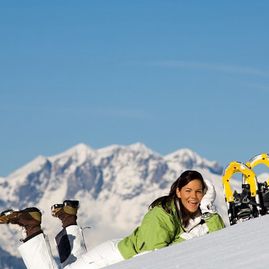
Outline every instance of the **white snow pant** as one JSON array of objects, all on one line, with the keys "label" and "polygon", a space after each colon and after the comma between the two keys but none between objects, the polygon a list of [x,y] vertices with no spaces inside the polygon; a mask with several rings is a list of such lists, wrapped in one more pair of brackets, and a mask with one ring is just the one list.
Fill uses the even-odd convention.
[{"label": "white snow pant", "polygon": [[[81,229],[76,224],[68,227],[56,236],[60,257],[62,264],[62,268],[67,269],[98,269],[124,260],[117,247],[118,240],[107,241],[97,246],[91,250],[87,252],[84,242]],[[42,234],[40,234],[24,243],[19,247],[19,251],[23,259],[27,269],[59,269],[53,258],[48,239]],[[65,256],[65,250],[66,246],[64,243],[68,244],[67,251],[69,254]],[[68,239],[68,242],[65,240]]]}]

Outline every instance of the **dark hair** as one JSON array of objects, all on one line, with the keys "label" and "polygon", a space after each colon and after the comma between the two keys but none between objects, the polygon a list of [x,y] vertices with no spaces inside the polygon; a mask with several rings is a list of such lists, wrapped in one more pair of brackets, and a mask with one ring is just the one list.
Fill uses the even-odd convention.
[{"label": "dark hair", "polygon": [[161,205],[166,212],[170,214],[171,214],[171,210],[170,207],[171,202],[174,201],[176,205],[176,201],[178,200],[180,205],[180,211],[179,213],[179,208],[176,206],[176,209],[178,216],[181,217],[184,227],[188,224],[189,220],[192,216],[192,214],[188,212],[182,204],[181,199],[177,197],[176,193],[177,189],[181,190],[182,186],[183,187],[193,180],[200,180],[202,184],[203,190],[205,190],[206,186],[206,185],[202,176],[200,173],[194,170],[187,170],[183,172],[171,186],[169,194],[165,196],[160,197],[153,201],[149,207],[149,208],[153,208],[156,206]]}]

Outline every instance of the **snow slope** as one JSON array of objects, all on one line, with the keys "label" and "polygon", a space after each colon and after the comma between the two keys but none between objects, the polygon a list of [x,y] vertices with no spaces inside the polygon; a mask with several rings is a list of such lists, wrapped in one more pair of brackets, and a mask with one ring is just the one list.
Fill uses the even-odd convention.
[{"label": "snow slope", "polygon": [[107,267],[110,269],[136,269],[140,268],[147,269],[191,269],[195,268],[204,269],[225,269],[229,268],[244,269],[263,269],[268,268],[269,256],[269,216],[262,216],[264,217],[254,219],[228,227],[220,231],[197,238],[175,245],[151,252],[117,264]]}]

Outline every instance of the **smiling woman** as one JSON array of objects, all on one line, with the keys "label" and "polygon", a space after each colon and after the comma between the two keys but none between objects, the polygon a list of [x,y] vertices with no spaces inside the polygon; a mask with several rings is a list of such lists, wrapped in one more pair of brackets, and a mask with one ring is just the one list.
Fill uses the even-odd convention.
[{"label": "smiling woman", "polygon": [[[73,201],[67,200],[52,207],[52,215],[60,219],[62,223],[63,230],[56,236],[56,240],[60,258],[63,268],[78,269],[94,269],[101,268],[133,257],[139,254],[142,254],[174,244],[197,237],[222,229],[224,224],[220,216],[214,211],[213,204],[215,197],[215,191],[213,186],[210,182],[205,182],[202,176],[198,171],[188,170],[181,174],[177,180],[172,184],[169,194],[158,198],[150,205],[148,213],[144,217],[140,225],[129,235],[120,240],[112,240],[105,242],[91,250],[87,251],[81,231],[76,221],[77,217],[78,201]],[[26,237],[23,244],[18,248],[28,269],[34,269],[36,268],[45,269],[57,268],[50,252],[50,247],[44,238],[43,232],[41,229],[41,212],[36,208],[29,208],[19,211],[6,211],[1,214],[0,223],[11,223],[20,225],[26,229]],[[33,249],[35,252],[33,256]]]},{"label": "smiling woman", "polygon": [[[77,224],[77,217],[78,201],[73,201],[67,200],[52,207],[52,215],[60,219],[62,223],[63,230],[56,236],[56,240],[62,267],[66,269],[98,269],[133,257],[137,255],[142,254],[193,238],[205,235],[223,228],[224,224],[220,216],[214,209],[213,204],[215,197],[215,191],[213,185],[209,182],[205,182],[202,176],[198,171],[188,170],[181,174],[177,180],[172,184],[169,194],[158,198],[150,205],[148,213],[144,217],[140,225],[128,236],[120,240],[112,240],[105,242],[91,250],[87,251],[85,245],[81,230]],[[44,237],[41,227],[41,212],[36,208],[29,208],[16,212],[5,211],[1,214],[0,223],[10,223],[17,224],[25,228],[27,237],[24,239],[24,243],[18,248],[28,269],[55,269],[56,265],[50,253],[50,247]]]},{"label": "smiling woman", "polygon": [[224,224],[221,218],[214,209],[213,203],[215,198],[215,191],[213,186],[209,181],[205,182],[202,176],[199,172],[192,170],[187,170],[181,174],[177,180],[172,184],[169,195],[157,198],[150,206],[150,210],[145,216],[140,226],[129,236],[119,242],[118,247],[121,253],[125,259],[130,258],[137,254],[161,248],[173,244],[209,233],[223,228]]},{"label": "smiling woman", "polygon": [[214,209],[213,203],[215,199],[215,191],[213,185],[209,181],[205,181],[200,173],[196,171],[192,170],[187,170],[181,174],[179,178],[172,184],[169,195],[161,197],[155,200],[151,205],[151,208],[161,204],[164,209],[168,212],[170,211],[168,205],[173,199],[176,205],[176,209],[177,213],[181,220],[183,226],[188,226],[190,219],[194,219],[198,215],[208,210],[213,213]]}]

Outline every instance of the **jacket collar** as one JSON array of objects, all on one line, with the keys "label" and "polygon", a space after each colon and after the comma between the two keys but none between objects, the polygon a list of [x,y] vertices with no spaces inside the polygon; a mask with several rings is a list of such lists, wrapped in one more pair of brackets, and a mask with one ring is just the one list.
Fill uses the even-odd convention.
[{"label": "jacket collar", "polygon": [[[180,205],[178,198],[177,200],[176,198],[175,202],[172,203],[172,207],[171,208],[173,212],[174,215],[178,217],[177,218],[181,224],[183,228],[186,232],[188,232],[193,228],[199,224],[200,224],[202,219],[201,214],[199,211],[193,218],[190,218],[188,225],[186,227],[182,225],[181,220],[182,219]],[[179,216],[178,216],[177,211],[176,208],[178,209],[179,215]]]}]

